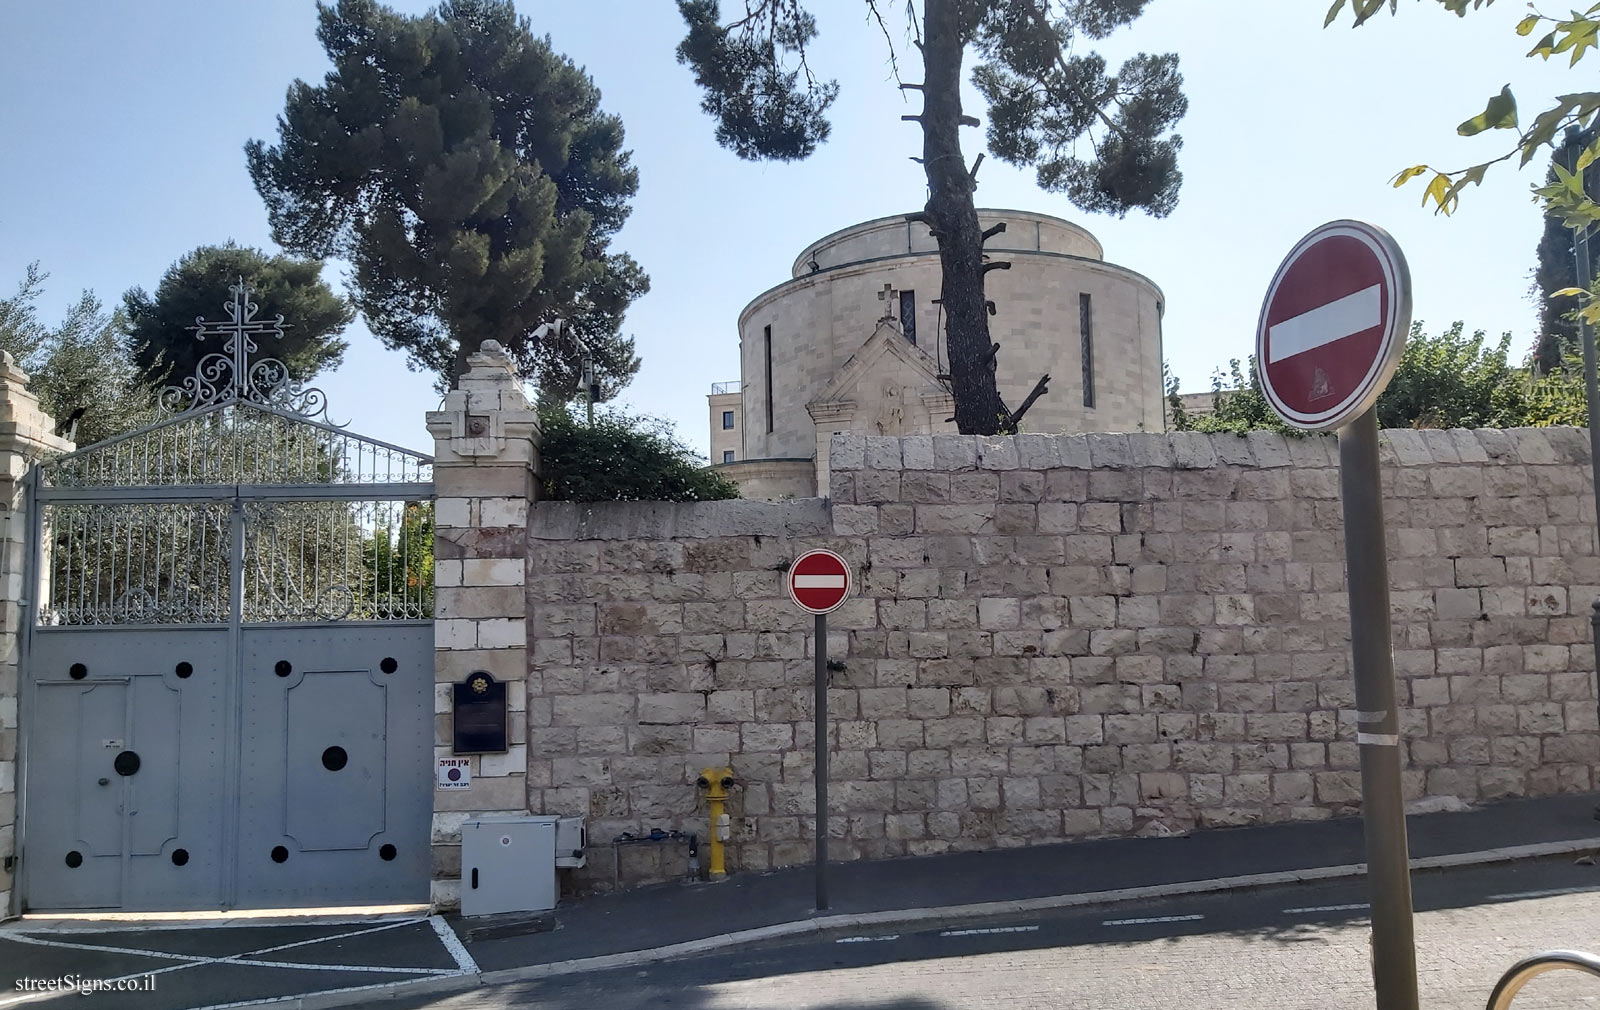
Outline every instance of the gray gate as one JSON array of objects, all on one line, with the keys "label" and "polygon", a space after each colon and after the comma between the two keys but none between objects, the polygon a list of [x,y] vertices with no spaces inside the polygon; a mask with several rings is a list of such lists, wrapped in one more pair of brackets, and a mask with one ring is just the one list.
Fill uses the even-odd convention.
[{"label": "gray gate", "polygon": [[182,385],[164,390],[162,421],[38,466],[29,483],[32,557],[22,638],[21,894],[27,910],[267,908],[426,901],[429,894],[433,688],[431,458],[328,424],[321,391],[300,389],[274,359],[253,359],[257,337],[281,335],[282,320],[258,321],[241,284],[225,322],[197,328],[227,339]]}]

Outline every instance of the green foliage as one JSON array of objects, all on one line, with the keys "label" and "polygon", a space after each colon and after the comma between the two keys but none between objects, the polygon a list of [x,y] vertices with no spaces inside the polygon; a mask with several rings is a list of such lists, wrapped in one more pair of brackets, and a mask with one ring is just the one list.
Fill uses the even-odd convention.
[{"label": "green foliage", "polygon": [[295,379],[304,380],[339,363],[348,344],[337,337],[354,318],[354,308],[321,281],[322,262],[271,254],[229,243],[219,246],[201,246],[184,255],[164,273],[153,296],[140,287],[129,290],[123,297],[126,332],[136,362],[147,379],[157,385],[191,376],[202,356],[222,352],[222,339],[195,340],[195,319],[226,319],[224,307],[232,301],[229,288],[242,278],[249,287],[251,300],[259,306],[258,318],[269,319],[281,314],[286,322],[283,341],[261,347],[261,355],[282,359]]},{"label": "green foliage", "polygon": [[1251,356],[1246,370],[1238,359],[1231,359],[1228,374],[1218,370],[1212,376],[1214,412],[1195,418],[1192,430],[1207,432],[1244,432],[1252,430],[1290,431],[1268,404],[1258,380],[1255,358]]},{"label": "green foliage", "polygon": [[[1425,164],[1404,169],[1393,179],[1397,188],[1414,178],[1428,177],[1422,204],[1433,203],[1437,211],[1448,214],[1454,210],[1466,185],[1480,185],[1489,167],[1519,156],[1519,167],[1525,167],[1566,128],[1590,128],[1600,107],[1600,91],[1581,91],[1558,96],[1553,105],[1540,111],[1525,129],[1521,124],[1515,98],[1509,85],[1488,100],[1483,112],[1461,123],[1456,130],[1463,137],[1496,130],[1511,130],[1516,136],[1508,151],[1495,159],[1458,170],[1440,170]],[[1573,68],[1600,39],[1600,2],[1582,11],[1570,10],[1570,17],[1543,14],[1528,4],[1532,12],[1518,21],[1516,35],[1528,37],[1543,28],[1548,29],[1525,55],[1546,60],[1565,54]],[[1569,229],[1600,220],[1600,206],[1588,195],[1579,180],[1585,167],[1600,156],[1600,137],[1591,137],[1578,159],[1577,174],[1558,162],[1553,166],[1554,178],[1534,191],[1544,203],[1547,213],[1558,215]],[[1387,7],[1392,15],[1398,11],[1398,0],[1349,0],[1348,6],[1358,27]],[[1447,10],[1459,16],[1490,6],[1495,0],[1435,0]],[[1325,18],[1325,26],[1333,23],[1347,6],[1347,0],[1334,0]]]},{"label": "green foliage", "polygon": [[1413,325],[1405,352],[1388,386],[1378,401],[1379,424],[1383,427],[1453,428],[1502,427],[1524,424],[1526,415],[1525,384],[1518,370],[1507,361],[1511,336],[1508,332],[1490,346],[1482,330],[1466,337],[1461,321],[1437,336],[1424,335],[1420,322]]},{"label": "green foliage", "polygon": [[736,484],[710,469],[677,439],[667,421],[612,412],[597,415],[591,427],[563,406],[541,409],[542,442],[540,451],[544,498],[554,500],[591,501],[694,501],[739,498]]},{"label": "green foliage", "polygon": [[1557,367],[1532,378],[1527,391],[1527,409],[1525,423],[1532,426],[1546,426],[1567,425],[1579,427],[1588,427],[1587,403],[1582,359],[1574,353],[1565,356]]},{"label": "green foliage", "polygon": [[[1420,322],[1413,325],[1406,349],[1391,381],[1376,403],[1381,428],[1509,427],[1541,422],[1531,420],[1528,383],[1523,371],[1507,363],[1510,333],[1491,346],[1481,330],[1468,337],[1459,321],[1439,335],[1426,335]],[[1228,374],[1217,372],[1213,378],[1216,412],[1186,421],[1196,431],[1238,431],[1261,430],[1291,431],[1271,408],[1262,391],[1253,356],[1246,369],[1234,358]]]},{"label": "green foliage", "polygon": [[42,408],[59,422],[66,422],[77,409],[83,409],[74,437],[81,447],[130,430],[149,420],[153,395],[119,334],[124,324],[118,313],[106,313],[94,294],[84,291],[58,326],[50,327],[39,319],[37,303],[48,275],[32,263],[13,297],[0,299],[0,349],[10,353],[29,377],[28,389],[39,397]]},{"label": "green foliage", "polygon": [[[1176,55],[1139,53],[1110,75],[1104,58],[1084,47],[1085,40],[1101,40],[1139,18],[1149,0],[924,0],[920,16],[915,3],[905,4],[906,33],[922,51],[925,81],[960,79],[963,53],[970,48],[983,58],[971,76],[990,107],[988,150],[1004,161],[1035,169],[1041,189],[1065,193],[1081,209],[1120,215],[1139,207],[1159,217],[1174,210],[1182,177],[1176,166],[1182,138],[1170,132],[1187,110]],[[827,111],[838,96],[838,82],[818,80],[808,65],[809,48],[818,35],[814,18],[798,0],[744,0],[741,15],[723,23],[719,0],[677,0],[688,32],[676,51],[680,62],[690,65],[705,96],[701,107],[715,119],[717,141],[746,160],[802,160],[830,135]],[[952,103],[929,101],[922,117],[926,131],[953,125],[961,110]],[[881,0],[868,0],[868,19],[895,48]],[[959,33],[953,48],[928,44],[947,21]]]},{"label": "green foliage", "polygon": [[513,358],[522,377],[569,392],[577,387],[577,351],[573,341],[543,341],[532,333],[558,317],[592,349],[604,396],[614,395],[638,370],[632,342],[619,334],[623,312],[649,283],[632,258],[609,250],[639,185],[618,119],[600,111],[600,94],[592,80],[517,16],[510,0],[448,0],[424,15],[410,18],[370,0],[340,0],[319,6],[319,38],[334,66],[319,87],[295,81],[279,121],[276,147],[253,140],[246,148],[251,176],[267,207],[275,241],[300,256],[348,258],[357,306],[385,345],[405,352],[412,367],[435,372],[446,386],[485,339],[497,339]]},{"label": "green foliage", "polygon": [[[1557,216],[1545,215],[1543,231],[1536,252],[1534,290],[1539,306],[1539,329],[1534,351],[1535,364],[1542,373],[1561,367],[1564,357],[1578,348],[1576,311],[1579,307],[1576,296],[1556,294],[1579,284],[1574,256],[1575,234]],[[1569,130],[1561,146],[1552,155],[1546,183],[1556,182],[1555,164],[1572,167],[1600,135],[1600,127],[1592,126],[1584,131]],[[1600,164],[1591,163],[1582,172],[1586,191],[1591,194],[1600,193]],[[1591,270],[1600,265],[1600,258],[1591,258]]]},{"label": "green foliage", "polygon": [[375,611],[387,617],[403,617],[409,608],[420,605],[424,613],[433,614],[434,584],[434,507],[431,501],[405,503],[397,526],[387,519],[375,525],[371,534],[363,537],[364,571],[371,572],[372,605]]}]

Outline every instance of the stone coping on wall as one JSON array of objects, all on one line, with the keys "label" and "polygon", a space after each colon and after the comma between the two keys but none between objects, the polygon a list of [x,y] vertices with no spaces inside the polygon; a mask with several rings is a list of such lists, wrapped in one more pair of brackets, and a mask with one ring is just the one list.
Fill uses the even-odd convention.
[{"label": "stone coping on wall", "polygon": [[[1005,470],[1174,468],[1199,469],[1228,465],[1265,468],[1338,466],[1338,437],[1330,433],[1298,435],[1253,430],[1247,433],[1166,432],[1160,433],[1021,434],[1014,436],[918,435],[904,436],[872,436],[851,432],[832,436],[829,461],[831,470]],[[1380,462],[1387,465],[1410,466],[1483,463],[1584,465],[1590,461],[1587,430],[1570,427],[1491,429],[1384,429],[1380,434]]]},{"label": "stone coping on wall", "polygon": [[799,537],[832,535],[830,506],[826,500],[811,498],[774,502],[743,500],[699,502],[601,502],[597,503],[537,502],[531,510],[529,536],[531,540],[559,540],[692,539],[737,536]]}]

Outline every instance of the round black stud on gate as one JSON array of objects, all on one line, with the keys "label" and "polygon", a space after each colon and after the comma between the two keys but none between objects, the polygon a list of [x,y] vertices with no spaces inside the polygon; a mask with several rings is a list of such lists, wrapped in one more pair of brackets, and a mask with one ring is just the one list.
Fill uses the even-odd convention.
[{"label": "round black stud on gate", "polygon": [[73,663],[69,669],[69,675],[71,679],[78,680],[84,679],[87,675],[87,668],[85,664],[81,663]]},{"label": "round black stud on gate", "polygon": [[186,865],[189,860],[189,855],[186,849],[178,848],[173,851],[171,855],[171,860],[173,864],[180,867]]},{"label": "round black stud on gate", "polygon": [[339,771],[346,766],[348,758],[347,753],[341,746],[331,746],[324,750],[321,758],[323,766],[330,771]]},{"label": "round black stud on gate", "polygon": [[286,660],[279,660],[274,667],[274,671],[278,677],[288,677],[292,672],[292,665]]},{"label": "round black stud on gate", "polygon": [[391,674],[395,672],[398,665],[396,660],[391,657],[385,657],[380,663],[380,669],[385,674]]},{"label": "round black stud on gate", "polygon": [[175,675],[181,679],[187,679],[193,674],[193,666],[189,662],[185,661],[177,664],[175,668]]},{"label": "round black stud on gate", "polygon": [[393,844],[387,843],[380,847],[379,854],[381,859],[388,861],[394,860],[397,854],[397,849]]},{"label": "round black stud on gate", "polygon": [[78,850],[73,850],[68,852],[65,858],[66,865],[70,868],[77,868],[83,864],[83,856]]},{"label": "round black stud on gate", "polygon": [[283,863],[287,861],[289,854],[286,847],[280,845],[274,847],[271,851],[270,855],[272,860],[277,863]]},{"label": "round black stud on gate", "polygon": [[121,776],[131,776],[138,772],[141,765],[141,759],[135,751],[129,750],[124,750],[117,755],[113,762],[114,770]]}]

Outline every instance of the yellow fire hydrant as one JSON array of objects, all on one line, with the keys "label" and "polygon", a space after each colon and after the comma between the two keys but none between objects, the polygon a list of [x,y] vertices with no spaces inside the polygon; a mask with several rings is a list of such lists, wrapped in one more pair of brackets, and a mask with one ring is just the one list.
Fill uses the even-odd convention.
[{"label": "yellow fire hydrant", "polygon": [[731,821],[724,808],[730,789],[734,784],[733,770],[728,767],[704,768],[697,781],[697,787],[704,792],[709,808],[709,842],[708,873],[711,880],[725,879],[724,843],[729,839],[731,831]]}]

